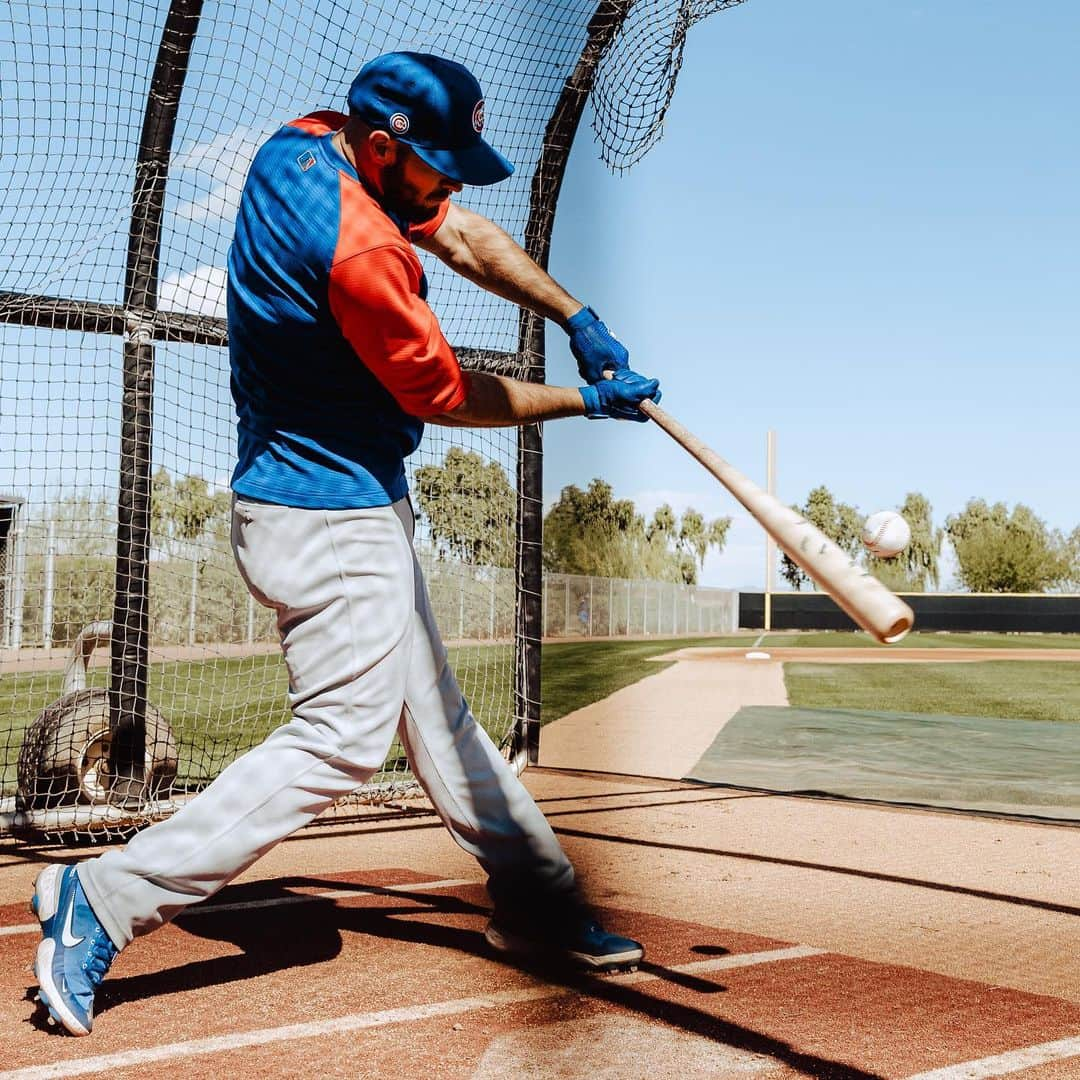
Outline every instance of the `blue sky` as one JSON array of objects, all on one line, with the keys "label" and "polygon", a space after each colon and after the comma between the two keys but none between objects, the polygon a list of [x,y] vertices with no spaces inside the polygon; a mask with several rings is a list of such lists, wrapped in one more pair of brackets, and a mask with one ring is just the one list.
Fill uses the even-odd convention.
[{"label": "blue sky", "polygon": [[[601,166],[583,125],[557,215],[551,270],[573,292],[593,305],[631,348],[634,366],[663,379],[664,406],[733,463],[763,482],[766,430],[778,432],[777,494],[794,503],[820,482],[865,512],[897,506],[909,490],[929,496],[939,522],[973,496],[1028,504],[1051,525],[1070,531],[1080,520],[1080,483],[1073,474],[1080,449],[1080,272],[1079,9],[1061,2],[1030,5],[954,0],[946,4],[752,0],[693,29],[663,142],[627,176],[613,177]],[[760,584],[764,575],[762,533],[698,466],[653,426],[549,424],[546,434],[546,496],[599,474],[645,509],[665,500],[737,517],[728,550],[706,565],[705,584]],[[549,380],[569,380],[574,367],[558,330],[550,334]]]},{"label": "blue sky", "polygon": [[[1059,0],[1021,7],[998,0],[958,0],[924,5],[869,0],[750,0],[693,28],[663,141],[627,175],[614,178],[600,162],[585,116],[556,217],[551,270],[573,293],[594,306],[630,347],[636,368],[662,378],[666,407],[730,461],[762,482],[766,430],[778,432],[778,495],[794,504],[821,483],[867,513],[898,505],[910,490],[929,496],[939,523],[973,496],[1029,505],[1053,526],[1069,531],[1080,521],[1077,406],[1080,401],[1080,144],[1078,133],[1080,10]],[[362,54],[402,45],[438,49],[440,38],[375,18],[373,6],[307,4],[314,38],[335,24],[332,68],[316,74],[333,92],[313,100],[268,26],[266,38],[208,8],[174,157],[166,226],[183,234],[163,268],[161,304],[221,314],[226,242],[241,179],[255,147],[283,117],[335,102],[359,59],[342,42],[364,42]],[[125,242],[134,126],[116,146],[101,135],[92,161],[77,139],[43,141],[7,162],[25,221],[11,257],[34,270],[32,290],[117,299]],[[6,327],[4,342],[47,374],[48,392],[40,393],[18,362],[4,367],[0,389],[20,402],[0,419],[0,449],[15,449],[18,490],[47,475],[106,475],[115,456],[117,355],[113,342],[63,351],[60,334]],[[664,502],[736,518],[728,546],[704,567],[707,585],[760,585],[764,576],[764,534],[697,464],[652,426],[565,420],[546,427],[545,497],[550,504],[564,485],[602,476],[647,513]],[[140,113],[155,37],[129,34],[129,14],[22,5],[11,23],[17,48],[0,50],[0,66],[49,64],[51,93],[34,107],[73,130],[114,133]],[[157,455],[218,480],[227,475],[233,452],[232,414],[222,356],[175,347],[160,351]],[[513,86],[476,35],[466,34],[468,60],[485,79],[492,139],[513,155],[523,110],[539,108],[535,85]],[[437,272],[432,300],[455,341],[466,331],[502,348],[516,340],[516,316],[489,306],[481,319],[463,298],[441,304]],[[549,380],[577,382],[564,336],[549,328]],[[526,198],[531,168],[524,160],[518,176],[494,193],[503,201]],[[123,41],[123,80],[99,61],[99,44]],[[73,250],[42,245],[45,225],[60,217]],[[23,113],[16,94],[0,116],[6,134],[17,132]],[[471,0],[454,10],[486,27],[487,4]],[[254,61],[267,77],[256,87],[240,85]],[[518,7],[522,20],[551,9],[529,0]],[[71,437],[63,450],[49,439],[61,421]],[[235,100],[225,132],[215,103]],[[53,47],[60,40],[84,45],[83,54]],[[484,211],[488,189],[466,193]]]}]

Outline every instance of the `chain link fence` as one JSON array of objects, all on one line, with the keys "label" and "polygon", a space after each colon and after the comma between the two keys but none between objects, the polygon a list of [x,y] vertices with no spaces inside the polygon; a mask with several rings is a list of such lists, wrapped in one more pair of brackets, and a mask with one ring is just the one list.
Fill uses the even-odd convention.
[{"label": "chain link fence", "polygon": [[738,622],[738,591],[665,582],[610,579],[576,575],[546,574],[544,582],[544,637],[549,638],[571,637],[662,636],[725,634],[735,632]]},{"label": "chain link fence", "polygon": [[[0,646],[11,655],[23,649],[69,649],[85,626],[109,617],[113,604],[114,554],[111,538],[72,527],[71,521],[18,522],[17,517],[0,548],[0,594],[4,599]],[[737,591],[653,581],[638,581],[549,573],[543,581],[543,634],[548,638],[703,635],[733,632],[739,620]],[[256,605],[232,564],[232,555],[219,539],[180,544],[183,550],[172,553],[156,550],[150,564],[151,589],[150,638],[154,647],[214,644],[263,644],[277,642],[273,613]],[[439,626],[449,642],[512,642],[515,629],[515,576],[513,568],[476,565],[440,557],[421,546],[418,552]]]}]

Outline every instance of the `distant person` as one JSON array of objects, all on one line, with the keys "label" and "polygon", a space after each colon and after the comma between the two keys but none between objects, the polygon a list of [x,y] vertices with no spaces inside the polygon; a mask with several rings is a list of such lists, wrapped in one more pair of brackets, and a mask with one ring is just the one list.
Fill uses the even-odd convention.
[{"label": "distant person", "polygon": [[578,611],[578,618],[582,635],[588,634],[590,617],[588,604],[585,598],[582,597],[579,604]]},{"label": "distant person", "polygon": [[[139,833],[127,846],[74,866],[49,865],[38,876],[32,903],[44,930],[34,969],[50,1015],[75,1035],[91,1032],[94,995],[118,951],[217,891],[267,851],[374,775],[399,732],[416,775],[454,838],[485,870],[495,910],[484,936],[500,952],[563,958],[595,971],[635,965],[644,954],[638,942],[604,931],[579,897],[573,868],[534,801],[473,716],[450,670],[412,546],[413,523],[403,460],[419,445],[425,421],[450,426],[513,426],[573,416],[643,420],[638,404],[659,397],[658,383],[628,369],[628,354],[593,312],[556,283],[497,224],[450,201],[464,186],[493,184],[511,175],[511,163],[481,138],[485,108],[479,84],[462,65],[430,55],[391,52],[365,65],[348,91],[349,115],[323,110],[286,124],[261,147],[247,176],[229,259],[228,317],[233,393],[238,414],[239,460],[233,475],[233,551],[254,597],[274,609],[288,673],[292,719],[228,768],[174,816]],[[546,386],[462,369],[426,300],[427,283],[414,243],[488,290],[565,327],[585,387]]]}]

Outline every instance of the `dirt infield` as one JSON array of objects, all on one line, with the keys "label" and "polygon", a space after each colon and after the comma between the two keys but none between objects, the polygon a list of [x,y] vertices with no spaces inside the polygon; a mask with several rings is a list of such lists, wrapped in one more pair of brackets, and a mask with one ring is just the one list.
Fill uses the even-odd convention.
[{"label": "dirt infield", "polygon": [[[150,662],[207,661],[227,658],[268,655],[281,652],[279,643],[269,642],[153,646],[150,651]],[[54,648],[0,649],[0,674],[27,671],[62,670],[69,662],[72,652],[71,645]],[[108,668],[111,662],[109,648],[100,648],[89,657],[87,666],[91,668]]]},{"label": "dirt infield", "polygon": [[[0,1022],[6,1037],[0,1080],[86,1075],[197,1077],[436,1077],[451,1080],[639,1080],[643,1077],[869,1080],[1080,1079],[1080,827],[706,787],[663,778],[743,704],[784,704],[783,660],[882,661],[874,650],[771,650],[771,661],[749,661],[740,649],[677,651],[672,666],[543,729],[540,760],[549,765],[561,753],[578,768],[531,768],[524,776],[577,867],[587,893],[612,926],[645,942],[647,958],[638,973],[599,979],[493,956],[481,937],[489,907],[479,868],[421,803],[405,813],[371,810],[355,823],[309,828],[274,849],[216,898],[125,950],[103,986],[93,1036],[79,1041],[46,1031],[28,992],[37,927],[25,908],[36,872],[49,860],[74,860],[86,853],[10,842],[0,846]],[[926,660],[986,660],[994,650],[934,650]]]},{"label": "dirt infield", "polygon": [[545,726],[541,735],[540,764],[551,767],[596,769],[602,771],[678,779],[686,775],[712,743],[721,727],[744,705],[785,705],[788,701],[781,664],[745,661],[745,650],[736,650],[738,664],[698,663],[697,649],[686,649],[665,655],[677,663]]},{"label": "dirt infield", "polygon": [[[94,1033],[88,1040],[61,1037],[38,1028],[26,966],[37,936],[24,904],[45,849],[5,849],[0,858],[0,1022],[6,1035],[2,1079],[99,1073],[136,1077],[153,1068],[170,1077],[423,1076],[485,1080],[504,1077],[870,1078],[993,1076],[1080,1077],[1080,957],[1076,951],[1078,830],[718,791],[646,779],[575,775],[540,769],[525,776],[610,922],[647,943],[647,962],[636,975],[598,979],[508,964],[489,954],[481,936],[488,906],[475,863],[451,844],[438,821],[427,812],[396,819],[378,813],[356,826],[312,829],[281,845],[212,901],[124,951],[104,987]],[[981,1061],[979,1073],[952,1068]]]},{"label": "dirt infield", "polygon": [[753,663],[814,662],[831,663],[966,663],[996,661],[1049,661],[1080,662],[1080,649],[1010,648],[866,648],[764,647],[760,649],[738,647],[706,648],[697,647],[677,650],[650,658],[656,662],[685,661],[742,663],[747,660],[747,653],[759,653],[764,659],[754,659]]}]

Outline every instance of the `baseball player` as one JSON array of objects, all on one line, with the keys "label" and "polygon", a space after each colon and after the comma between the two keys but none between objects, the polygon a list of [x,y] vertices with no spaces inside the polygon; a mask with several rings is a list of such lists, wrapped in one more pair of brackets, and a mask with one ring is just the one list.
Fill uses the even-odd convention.
[{"label": "baseball player", "polygon": [[[429,55],[391,52],[364,66],[348,91],[349,114],[321,111],[286,124],[259,149],[247,177],[229,257],[228,322],[239,453],[233,480],[232,544],[238,566],[255,598],[275,610],[288,675],[292,719],[239,759],[172,817],[137,834],[127,846],[74,866],[49,865],[37,877],[32,905],[43,928],[34,970],[51,1020],[79,1036],[91,1032],[94,994],[119,950],[214,893],[276,844],[376,773],[399,732],[415,774],[456,842],[475,856],[486,873],[494,911],[484,937],[500,953],[555,955],[600,972],[638,963],[642,945],[604,930],[580,900],[572,867],[535,803],[473,716],[450,670],[412,545],[413,519],[403,460],[418,447],[425,423],[464,426],[511,426],[578,415],[640,420],[639,403],[659,397],[658,382],[628,370],[628,353],[595,315],[556,283],[498,226],[450,201],[463,186],[492,184],[510,176],[513,166],[482,138],[484,104],[479,84],[462,65]],[[477,284],[564,326],[585,387],[544,386],[461,369],[425,299],[428,286],[414,244]]]}]

